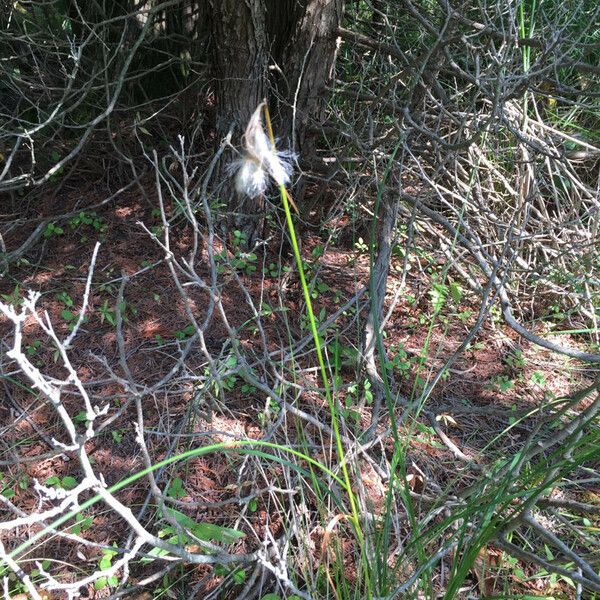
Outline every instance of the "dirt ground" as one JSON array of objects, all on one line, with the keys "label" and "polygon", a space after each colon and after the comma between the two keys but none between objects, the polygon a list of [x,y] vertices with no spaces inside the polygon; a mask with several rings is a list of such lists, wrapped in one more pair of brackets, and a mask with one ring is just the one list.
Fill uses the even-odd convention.
[{"label": "dirt ground", "polygon": [[[71,362],[97,405],[109,404],[110,423],[89,444],[88,451],[109,486],[144,466],[132,423],[137,418],[130,394],[119,382],[124,375],[119,359],[115,314],[122,275],[130,277],[124,292],[123,335],[128,367],[138,388],[151,387],[172,369],[190,335],[187,311],[164,259],[164,251],[140,225],[161,235],[161,217],[157,210],[151,177],[141,183],[148,190],[146,199],[135,188],[95,212],[84,208],[103,196],[102,183],[64,191],[60,197],[60,213],[81,208],[82,217],[60,225],[61,231],[49,234],[0,281],[2,299],[15,303],[26,290],[40,291],[39,313],[48,316],[59,338],[67,335],[81,305],[94,244],[100,242],[87,315],[70,353]],[[483,462],[496,434],[515,423],[514,417],[588,384],[591,376],[575,364],[526,343],[494,316],[486,322],[469,347],[435,387],[427,403],[448,438],[470,458]],[[428,380],[465,337],[480,307],[474,294],[465,293],[457,306],[449,305],[431,327],[431,277],[443,270],[444,258],[424,242],[402,290],[397,291],[403,258],[395,256],[391,268],[386,306],[395,305],[385,328],[385,344],[391,358],[396,357],[394,384],[398,398],[414,398],[419,379]],[[173,435],[182,435],[180,447],[234,439],[259,439],[268,432],[271,421],[265,419],[265,395],[236,381],[212,406],[197,404],[198,391],[191,378],[175,380],[144,399],[144,427],[151,456],[156,462],[167,455]],[[31,481],[80,476],[77,460],[67,452],[52,456],[52,438],[62,439],[61,425],[50,405],[4,360],[3,397],[0,406],[3,484],[18,482],[14,500],[23,511],[31,511],[39,500]],[[289,347],[288,335],[297,340],[308,334],[301,321],[304,304],[290,253],[281,247],[281,235],[272,230],[269,243],[256,251],[255,270],[240,270],[238,280],[224,271],[220,293],[230,326],[237,331],[244,351],[259,362],[263,351],[257,330],[247,326],[254,317],[239,281],[257,306],[277,307],[283,301],[286,310],[264,315],[262,322],[269,351],[275,353]],[[320,285],[314,311],[328,317],[368,283],[369,259],[348,219],[339,219],[336,241],[328,245],[324,230],[313,226],[302,229],[302,251]],[[190,462],[169,475],[186,481],[178,501],[190,504],[193,518],[224,525],[235,522],[239,504],[226,501],[248,492],[255,482],[239,480],[240,463],[216,453]],[[456,484],[457,460],[450,447],[437,437],[426,417],[402,420],[401,402],[398,406],[399,432],[414,431],[410,450],[416,492],[430,479],[443,489],[450,479]],[[337,334],[328,338],[327,352],[332,357],[334,336],[346,352],[339,366],[343,383],[357,381],[356,334],[361,322],[349,311],[337,321]],[[35,366],[60,378],[65,375],[53,347],[32,319],[24,327],[24,345]],[[59,557],[66,563],[98,560],[98,547],[83,547],[52,537],[37,549]],[[261,496],[246,522],[260,540],[267,526],[277,538],[284,517]],[[123,522],[112,512],[97,512],[88,540],[106,546],[123,537]],[[208,352],[218,357],[229,338],[222,322],[213,316],[205,335]],[[191,227],[181,219],[170,229],[172,247],[184,256],[191,244]],[[128,506],[142,507],[149,489],[141,479],[118,494]],[[304,393],[297,407],[327,421],[327,406],[316,394]],[[501,442],[517,450],[531,431],[531,421],[515,424]],[[199,598],[220,580],[208,567],[197,566],[191,579],[199,584]],[[374,507],[384,498],[382,483],[366,464],[363,475]],[[205,355],[195,346],[186,357],[185,372],[191,375],[206,368]],[[32,221],[6,235],[7,246],[16,248],[43,214],[32,214]],[[369,404],[352,409],[359,415],[345,425],[356,432],[369,427]],[[206,313],[207,292],[191,290],[192,312],[200,321]],[[66,390],[64,403],[73,416],[81,412],[80,398]],[[1,321],[3,355],[12,343],[11,324]],[[290,267],[274,277],[268,272],[271,265]],[[106,591],[89,588],[88,596],[105,597]],[[207,265],[197,264],[199,275],[209,276]],[[299,356],[299,365],[307,369],[312,366]],[[322,434],[308,426],[306,430],[316,438]],[[562,338],[561,342],[577,345],[579,340]],[[470,474],[464,471],[464,486],[469,484]],[[307,371],[307,381],[314,381],[314,372]]]}]

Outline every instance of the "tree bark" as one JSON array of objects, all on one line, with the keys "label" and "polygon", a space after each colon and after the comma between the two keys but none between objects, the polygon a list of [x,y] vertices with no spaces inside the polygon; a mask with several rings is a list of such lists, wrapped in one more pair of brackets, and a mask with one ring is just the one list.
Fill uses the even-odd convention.
[{"label": "tree bark", "polygon": [[290,95],[288,99],[287,123],[294,148],[304,160],[313,160],[315,153],[318,127],[322,124],[326,105],[325,89],[327,85],[333,77],[333,71],[338,48],[337,31],[341,24],[344,7],[344,0],[307,0],[305,4],[305,11],[298,21],[292,41],[286,49],[286,64],[290,69]]},{"label": "tree bark", "polygon": [[[315,152],[316,136],[309,128],[309,123],[321,123],[325,107],[324,92],[332,73],[336,52],[335,34],[343,16],[344,0],[211,0],[214,56],[213,60],[217,114],[216,129],[220,141],[233,128],[233,142],[237,143],[250,117],[263,98],[277,98],[278,133],[283,133],[301,158],[311,159]],[[231,185],[225,184],[221,190],[221,197],[228,207],[228,225],[245,232],[248,245],[252,245],[261,227],[264,210],[263,203],[254,199],[241,198]]]},{"label": "tree bark", "polygon": [[[211,0],[215,82],[217,114],[216,129],[219,140],[225,137],[231,129],[237,141],[253,112],[265,96],[268,50],[265,20],[264,0]],[[261,222],[262,204],[256,200],[240,196],[227,179],[226,169],[221,168],[221,199],[227,207],[226,225],[231,229],[238,229],[246,235],[247,246],[252,246]]]}]

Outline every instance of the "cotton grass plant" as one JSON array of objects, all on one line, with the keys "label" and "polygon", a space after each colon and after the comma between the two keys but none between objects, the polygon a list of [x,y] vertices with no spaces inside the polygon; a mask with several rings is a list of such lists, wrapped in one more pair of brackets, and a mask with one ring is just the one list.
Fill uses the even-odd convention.
[{"label": "cotton grass plant", "polygon": [[[254,198],[265,193],[270,179],[278,186],[301,285],[325,394],[331,418],[331,424],[345,491],[349,501],[349,515],[339,515],[349,521],[354,529],[361,554],[364,554],[364,539],[359,518],[358,504],[351,484],[350,475],[340,432],[339,411],[331,389],[321,342],[313,309],[310,291],[306,279],[290,207],[299,212],[286,187],[290,183],[295,155],[289,151],[278,151],[272,128],[267,102],[263,101],[256,109],[251,117],[243,137],[244,157],[237,163],[236,190]],[[368,571],[362,573],[368,582]],[[267,132],[263,126],[263,113]]]},{"label": "cotton grass plant", "polygon": [[[286,188],[287,183],[291,174],[291,163],[286,161],[284,157],[289,157],[290,153],[282,153],[277,151],[267,104],[263,102],[257,109],[251,119],[245,134],[245,145],[250,144],[249,139],[253,141],[252,149],[260,151],[261,163],[267,166],[267,171],[274,181],[278,185],[288,227],[288,231],[293,249],[310,325],[311,332],[313,337],[326,397],[331,415],[337,450],[352,510],[352,521],[360,535],[356,502],[351,486],[339,429],[338,412],[332,394],[322,349],[322,343],[318,333],[317,324],[314,314],[310,292],[305,275],[301,256],[293,222],[290,206],[298,212],[297,208]],[[269,137],[263,132],[260,111],[264,111],[266,125]]]}]

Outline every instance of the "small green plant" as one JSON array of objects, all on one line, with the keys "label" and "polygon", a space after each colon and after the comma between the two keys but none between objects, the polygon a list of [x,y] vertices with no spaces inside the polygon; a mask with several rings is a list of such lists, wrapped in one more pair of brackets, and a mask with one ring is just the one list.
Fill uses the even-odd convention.
[{"label": "small green plant", "polygon": [[247,394],[253,394],[257,392],[257,391],[256,387],[246,383],[242,384],[241,389],[242,393]]},{"label": "small green plant", "polygon": [[[50,176],[50,181],[55,181],[59,180],[64,171],[64,165],[61,165],[58,169],[54,170],[54,168]],[[56,164],[60,162],[60,156],[59,151],[53,150],[50,154],[50,158],[52,163]]]},{"label": "small green plant", "polygon": [[318,280],[314,280],[310,286],[310,293],[312,299],[316,299],[322,294],[330,290],[330,287],[325,283]]},{"label": "small green plant", "polygon": [[448,287],[450,296],[455,305],[457,306],[461,303],[464,293],[463,289],[460,284],[455,281],[451,281]]},{"label": "small green plant", "polygon": [[84,225],[91,227],[98,233],[103,233],[108,229],[108,224],[98,217],[96,213],[87,213],[82,210],[79,214],[71,218],[68,222],[71,229],[75,230]]},{"label": "small green plant", "polygon": [[[245,537],[244,533],[236,529],[219,526],[211,523],[197,522],[185,514],[172,508],[166,508],[167,515],[178,523],[184,532],[169,523],[164,525],[157,535],[161,538],[165,538],[169,544],[191,547],[195,551],[200,551],[201,547],[196,542],[201,541],[229,545]],[[167,555],[168,551],[162,548],[155,547],[147,553],[146,557],[142,559],[142,563],[152,562],[155,558]]]},{"label": "small green plant", "polygon": [[14,498],[17,492],[15,488],[22,490],[26,490],[29,486],[30,480],[26,473],[15,478],[0,472],[0,495],[8,499]]},{"label": "small green plant", "polygon": [[123,429],[117,429],[111,431],[111,436],[113,440],[116,444],[120,444],[122,442],[123,438]]},{"label": "small green plant", "polygon": [[354,247],[357,252],[362,253],[366,253],[369,251],[369,247],[367,243],[366,244],[362,237],[359,237],[357,241],[354,243]]},{"label": "small green plant", "polygon": [[263,275],[266,277],[277,278],[279,275],[280,270],[277,264],[273,262],[270,262],[267,266],[263,267]]},{"label": "small green plant", "polygon": [[127,321],[129,316],[133,316],[137,314],[137,309],[129,303],[125,301],[121,302],[114,310],[109,307],[109,302],[106,298],[98,310],[100,314],[101,324],[105,321],[115,328],[116,324],[116,310],[118,309],[123,320]]},{"label": "small green plant", "polygon": [[188,495],[184,488],[182,479],[179,477],[175,477],[171,482],[167,490],[166,495],[170,497],[175,499],[179,499]]},{"label": "small green plant", "polygon": [[542,387],[546,384],[546,380],[544,375],[542,372],[538,371],[534,371],[531,376],[530,378],[530,382],[535,385]]},{"label": "small green plant", "polygon": [[[313,315],[315,325],[318,327],[326,318],[326,309],[322,307],[318,314],[319,315]],[[300,325],[303,330],[311,330],[311,318],[307,315],[301,315]],[[319,335],[319,340],[323,341],[322,335]]]},{"label": "small green plant", "polygon": [[114,295],[116,291],[114,283],[112,283],[113,278],[114,280],[115,269],[114,267],[109,267],[104,270],[104,274],[107,280],[99,285],[99,292],[106,292],[112,295]]},{"label": "small green plant", "polygon": [[[74,302],[70,295],[67,292],[63,291],[56,295],[56,298],[65,305],[65,308],[61,310],[61,316],[67,323],[70,330],[73,329],[78,319],[78,315],[70,309],[74,306]],[[87,317],[84,317],[83,323],[88,321]]]},{"label": "small green plant", "polygon": [[435,281],[435,279],[432,279],[431,288],[428,293],[431,299],[432,307],[434,314],[438,314],[441,310],[445,304],[449,293],[449,287],[442,283]]},{"label": "small green plant", "polygon": [[287,264],[282,266],[279,264],[271,261],[268,265],[263,268],[263,275],[266,277],[275,278],[279,277],[283,273],[289,273],[291,269]]},{"label": "small green plant", "polygon": [[[239,379],[237,375],[233,372],[237,366],[237,359],[234,354],[230,354],[221,364],[219,370],[219,374],[215,380],[211,381],[211,385],[215,393],[218,394],[224,391],[232,391],[235,387]],[[208,380],[212,379],[210,370],[208,367],[204,369],[204,375]]]},{"label": "small green plant", "polygon": [[259,422],[262,427],[264,427],[272,422],[273,418],[278,416],[281,412],[281,408],[277,402],[271,398],[269,398],[266,403],[265,407],[257,416]]},{"label": "small green plant", "polygon": [[361,419],[361,414],[357,407],[364,402],[368,405],[373,404],[373,394],[371,388],[371,382],[366,378],[362,383],[356,382],[352,383],[347,387],[343,402],[343,406],[339,409],[341,414],[348,424],[356,428],[360,425]]},{"label": "small green plant", "polygon": [[72,307],[74,303],[73,300],[67,292],[63,291],[56,295],[56,298],[60,301],[67,307]]},{"label": "small green plant", "polygon": [[113,328],[116,324],[116,316],[115,311],[110,309],[107,298],[103,303],[99,309],[101,323],[104,323],[105,319]]},{"label": "small green plant", "polygon": [[61,311],[61,317],[65,320],[68,325],[69,330],[73,330],[78,319],[78,315],[66,308]]},{"label": "small green plant", "polygon": [[241,249],[246,247],[247,239],[246,234],[236,229],[233,233],[232,245],[233,247],[234,256],[231,260],[231,264],[234,269],[249,275],[257,270],[256,263],[258,256],[253,252],[246,252]]},{"label": "small green plant", "polygon": [[190,324],[180,330],[176,330],[174,333],[175,338],[182,341],[188,339],[193,336],[196,331],[194,325]]},{"label": "small green plant", "polygon": [[499,375],[493,379],[491,383],[491,387],[496,389],[501,392],[505,392],[510,390],[510,389],[514,388],[514,381],[507,375]]},{"label": "small green plant", "polygon": [[56,476],[52,476],[46,480],[45,483],[46,486],[53,487],[57,489],[70,490],[74,489],[77,485],[77,481],[74,477],[70,476],[66,476],[62,478]]},{"label": "small green plant", "polygon": [[518,371],[522,369],[526,366],[526,361],[521,350],[516,349],[507,355],[504,360],[507,366],[515,371]]},{"label": "small green plant", "polygon": [[[97,565],[102,572],[111,568],[113,559],[118,553],[118,551],[105,548],[102,551],[102,556]],[[117,586],[119,581],[117,576],[113,575],[108,577],[101,577],[95,581],[94,588],[99,591],[109,586],[113,587]],[[116,547],[116,544],[112,545]]]},{"label": "small green plant", "polygon": [[26,345],[25,348],[26,352],[29,357],[35,356],[39,351],[41,347],[41,342],[38,338],[32,342],[31,343]]},{"label": "small green plant", "polygon": [[228,265],[236,271],[249,275],[253,273],[258,269],[256,265],[258,258],[254,252],[247,252],[242,249],[245,248],[247,238],[246,234],[238,230],[234,230],[231,244],[232,248],[233,256],[229,256],[226,249],[215,255],[217,266],[217,271],[224,274]]},{"label": "small green plant", "polygon": [[[0,576],[4,583],[4,589],[8,591],[8,595],[4,596],[8,598],[30,598],[29,591],[26,585],[19,579],[5,565],[0,568]],[[41,575],[39,568],[33,568],[30,573],[30,578],[33,583],[37,584],[44,579]],[[52,562],[48,559],[41,561],[41,568],[48,573]]]},{"label": "small green plant", "polygon": [[1,296],[3,300],[7,303],[11,305],[15,308],[17,308],[22,305],[23,301],[20,285],[18,283],[10,294],[2,294]]},{"label": "small green plant", "polygon": [[246,579],[246,570],[234,567],[230,567],[225,565],[216,565],[214,569],[215,575],[222,577],[226,577],[231,576],[234,583],[240,585],[244,583]]},{"label": "small green plant", "polygon": [[76,423],[86,423],[88,419],[86,411],[82,410],[72,417],[73,422]]},{"label": "small green plant", "polygon": [[471,343],[467,344],[466,349],[466,351],[469,351],[474,352],[480,350],[482,350],[485,346],[486,345],[482,342],[474,342],[476,343]]},{"label": "small green plant", "polygon": [[462,323],[469,321],[473,314],[473,310],[467,309],[466,310],[456,313],[455,315]]},{"label": "small green plant", "polygon": [[325,253],[325,249],[324,245],[320,244],[317,244],[313,249],[311,252],[311,257],[316,261],[321,258],[324,254]]},{"label": "small green plant", "polygon": [[43,237],[48,238],[53,237],[57,237],[63,235],[64,229],[56,224],[55,222],[50,222],[52,223],[48,223],[43,233]]},{"label": "small green plant", "polygon": [[350,385],[344,398],[344,403],[340,410],[341,414],[345,420],[354,426],[360,425],[361,415],[356,408],[360,400],[360,391],[358,383]]},{"label": "small green plant", "polygon": [[[360,386],[358,383],[352,383],[348,388],[346,397],[351,399],[353,403],[357,403],[360,400],[361,392],[367,404],[372,404],[373,400],[373,393],[371,390],[371,382],[366,378]],[[345,406],[350,406],[347,402]]]},{"label": "small green plant", "polygon": [[388,368],[394,370],[396,374],[400,375],[403,378],[407,378],[410,373],[411,367],[415,364],[416,360],[414,357],[410,357],[402,344],[390,345],[389,358],[387,365]]},{"label": "small green plant", "polygon": [[339,343],[339,347],[335,348],[335,345],[338,344],[338,338],[334,339],[334,347],[337,351],[337,355],[339,358],[339,367],[352,368],[356,368],[359,363],[360,354],[357,348],[353,346],[348,345]]},{"label": "small green plant", "polygon": [[80,535],[84,531],[89,529],[93,523],[94,517],[90,516],[87,517],[81,512],[76,515],[75,520],[75,524],[71,528],[71,532],[76,535]]}]

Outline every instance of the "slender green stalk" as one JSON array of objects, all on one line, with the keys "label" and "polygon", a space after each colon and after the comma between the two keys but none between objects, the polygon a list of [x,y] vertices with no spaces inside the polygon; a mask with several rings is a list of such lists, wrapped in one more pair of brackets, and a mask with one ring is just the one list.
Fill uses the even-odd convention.
[{"label": "slender green stalk", "polygon": [[[302,290],[305,301],[310,327],[314,342],[327,402],[330,411],[337,453],[342,471],[345,489],[349,499],[351,511],[351,521],[354,527],[362,550],[364,546],[364,540],[359,520],[359,515],[357,503],[351,484],[339,427],[338,411],[332,394],[313,308],[309,289],[304,272],[303,265],[291,212],[291,205],[288,193],[284,185],[280,184],[279,188],[289,234],[299,275]],[[275,142],[268,108],[265,103],[265,120],[270,140],[275,150]]]}]

